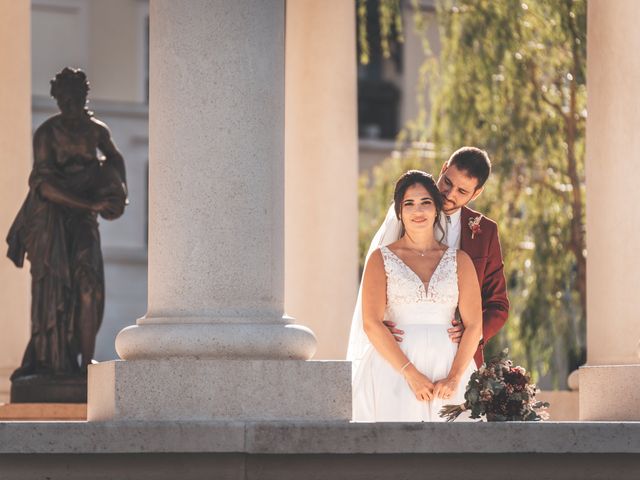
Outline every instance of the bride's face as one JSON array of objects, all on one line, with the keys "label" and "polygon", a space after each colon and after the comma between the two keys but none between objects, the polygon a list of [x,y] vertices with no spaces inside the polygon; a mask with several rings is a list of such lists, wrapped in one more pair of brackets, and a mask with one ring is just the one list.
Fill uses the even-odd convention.
[{"label": "bride's face", "polygon": [[408,187],[403,197],[401,215],[404,226],[407,231],[414,231],[433,227],[437,213],[435,203],[432,196],[424,186],[420,184],[415,184]]}]

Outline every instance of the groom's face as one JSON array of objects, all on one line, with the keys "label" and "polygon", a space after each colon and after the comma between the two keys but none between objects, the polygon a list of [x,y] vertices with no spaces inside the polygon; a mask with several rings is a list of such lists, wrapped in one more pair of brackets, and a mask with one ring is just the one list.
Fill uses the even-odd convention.
[{"label": "groom's face", "polygon": [[460,169],[455,165],[449,165],[445,164],[442,169],[437,185],[444,198],[443,210],[446,215],[452,214],[479,196],[483,188],[477,188],[478,184],[478,179],[468,175],[466,171]]}]

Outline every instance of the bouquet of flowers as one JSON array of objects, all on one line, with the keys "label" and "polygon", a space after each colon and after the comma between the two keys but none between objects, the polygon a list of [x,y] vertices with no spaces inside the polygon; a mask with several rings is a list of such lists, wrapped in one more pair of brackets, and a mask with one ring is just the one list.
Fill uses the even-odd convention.
[{"label": "bouquet of flowers", "polygon": [[472,419],[478,419],[484,415],[487,421],[538,421],[548,419],[548,414],[544,409],[548,407],[548,403],[534,400],[537,388],[524,368],[517,366],[513,366],[513,362],[508,359],[508,349],[504,349],[499,356],[493,359],[487,364],[483,364],[480,369],[473,373],[467,386],[465,394],[465,403],[460,405],[447,405],[442,408],[439,415],[449,421],[455,420],[463,411],[470,410]]}]

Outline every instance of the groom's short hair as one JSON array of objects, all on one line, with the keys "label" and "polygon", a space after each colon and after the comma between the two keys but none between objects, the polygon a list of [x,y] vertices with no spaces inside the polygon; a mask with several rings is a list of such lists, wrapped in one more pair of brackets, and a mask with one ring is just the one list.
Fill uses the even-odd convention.
[{"label": "groom's short hair", "polygon": [[478,148],[469,146],[464,146],[453,153],[447,162],[447,167],[454,165],[459,169],[467,173],[468,175],[477,179],[478,183],[476,190],[483,187],[489,176],[491,171],[491,162],[487,152]]}]

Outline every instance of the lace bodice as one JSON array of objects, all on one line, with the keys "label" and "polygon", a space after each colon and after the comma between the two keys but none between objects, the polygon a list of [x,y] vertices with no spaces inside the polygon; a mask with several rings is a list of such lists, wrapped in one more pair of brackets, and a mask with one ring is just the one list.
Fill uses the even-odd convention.
[{"label": "lace bodice", "polygon": [[456,249],[450,247],[445,251],[430,280],[427,287],[414,271],[386,246],[380,248],[383,259],[387,282],[387,307],[393,307],[399,305],[427,303],[436,304],[456,308],[458,301],[457,260]]},{"label": "lace bodice", "polygon": [[[393,321],[403,330],[402,341],[397,344],[409,361],[428,378],[436,380],[446,378],[450,373],[459,345],[451,341],[447,331],[454,317],[458,301],[457,260],[457,250],[451,247],[444,252],[428,284],[424,284],[415,272],[387,247],[380,247],[387,279],[387,302],[384,318]],[[370,343],[359,362],[354,362],[353,393],[353,421],[431,422],[444,420],[438,415],[444,404],[464,404],[465,388],[473,371],[474,363],[470,362],[458,382],[458,386],[452,398],[446,399],[435,398],[430,401],[417,401],[414,393],[399,370],[378,350]]]}]

